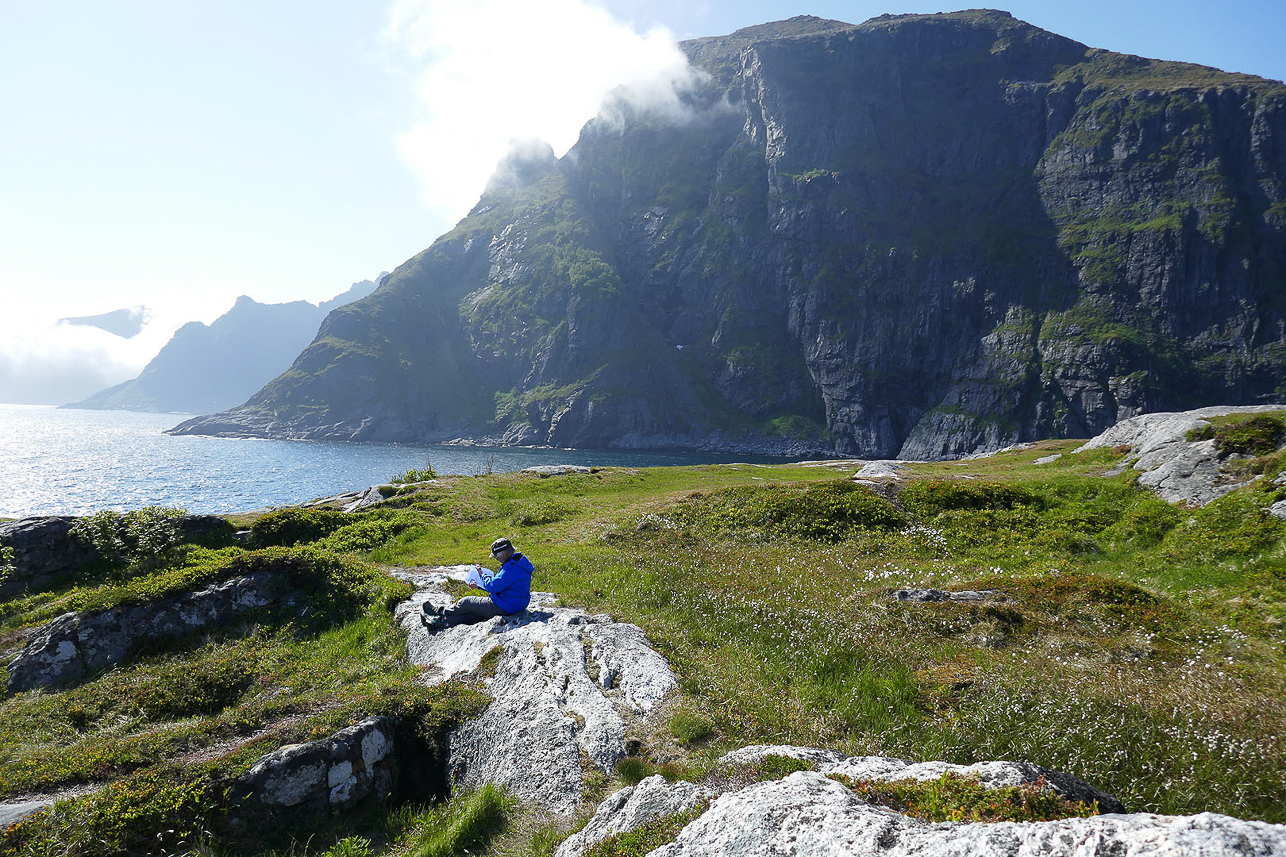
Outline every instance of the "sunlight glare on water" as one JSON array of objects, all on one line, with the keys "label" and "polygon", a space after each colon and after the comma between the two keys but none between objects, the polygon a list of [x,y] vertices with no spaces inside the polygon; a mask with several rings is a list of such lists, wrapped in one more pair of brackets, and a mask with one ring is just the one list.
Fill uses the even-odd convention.
[{"label": "sunlight glare on water", "polygon": [[405,471],[431,464],[443,476],[512,471],[543,464],[570,464],[608,466],[657,466],[738,461],[774,462],[761,457],[679,454],[261,440],[164,435],[163,431],[186,419],[186,415],[61,409],[45,406],[0,404],[0,517],[90,513],[103,509],[127,510],[156,505],[182,508],[195,513],[227,513],[303,502],[383,483]]}]

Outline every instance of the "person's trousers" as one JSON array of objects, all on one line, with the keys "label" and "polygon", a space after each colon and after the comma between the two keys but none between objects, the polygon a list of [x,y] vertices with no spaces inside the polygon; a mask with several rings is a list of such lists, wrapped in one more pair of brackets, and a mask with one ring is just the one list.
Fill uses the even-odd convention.
[{"label": "person's trousers", "polygon": [[474,596],[468,596],[461,599],[451,606],[445,609],[442,614],[443,622],[446,627],[478,623],[494,617],[508,615],[488,597]]}]

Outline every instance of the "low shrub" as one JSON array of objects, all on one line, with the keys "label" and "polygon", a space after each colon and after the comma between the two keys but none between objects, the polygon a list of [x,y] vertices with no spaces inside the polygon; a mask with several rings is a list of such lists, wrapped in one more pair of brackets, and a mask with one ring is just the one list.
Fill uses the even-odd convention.
[{"label": "low shrub", "polygon": [[405,484],[428,481],[439,478],[439,475],[431,463],[426,462],[425,468],[417,469],[412,468],[390,481],[395,484]]},{"label": "low shrub", "polygon": [[947,511],[979,510],[1011,510],[1021,506],[1041,507],[1041,498],[1031,492],[1016,486],[998,482],[957,479],[931,479],[911,482],[904,488],[899,497],[900,501],[910,510],[921,517],[930,518]]},{"label": "low shrub", "polygon": [[714,732],[714,727],[710,720],[699,714],[685,710],[680,710],[673,715],[669,724],[669,729],[672,735],[683,744],[695,744],[712,736]]},{"label": "low shrub", "polygon": [[56,804],[52,809],[27,818],[0,831],[0,850],[7,854],[46,855],[97,855],[186,853],[205,835],[220,807],[218,791],[202,778],[184,770],[166,768],[137,773],[110,784],[91,795]]},{"label": "low shrub", "polygon": [[1280,448],[1286,439],[1286,423],[1280,417],[1269,414],[1259,414],[1246,419],[1235,418],[1198,427],[1189,431],[1186,437],[1189,441],[1214,440],[1219,453],[1224,456],[1235,454],[1258,456],[1270,454]]},{"label": "low shrub", "polygon": [[1228,494],[1186,515],[1180,511],[1181,521],[1166,534],[1161,544],[1162,556],[1177,562],[1216,561],[1234,557],[1246,557],[1268,548],[1286,533],[1286,524],[1263,511],[1264,495],[1256,491],[1243,490]]},{"label": "low shrub", "polygon": [[940,779],[927,781],[903,780],[888,782],[854,781],[842,775],[829,775],[845,785],[866,801],[910,816],[936,822],[956,822],[1049,821],[1067,818],[1083,818],[1099,814],[1097,806],[1070,801],[1044,787],[1043,782],[1015,787],[987,788],[976,775],[966,777],[947,771]]},{"label": "low shrub", "polygon": [[801,485],[739,486],[688,498],[673,508],[673,515],[680,523],[743,535],[749,529],[772,537],[830,542],[840,541],[864,529],[884,530],[897,529],[905,525],[905,519],[894,507],[867,487],[845,480]]},{"label": "low shrub", "polygon": [[318,548],[342,553],[370,551],[411,529],[423,527],[412,513],[404,512],[391,513],[382,511],[364,516],[345,524],[332,532],[317,543]]},{"label": "low shrub", "polygon": [[386,603],[406,596],[410,587],[353,558],[337,555],[309,545],[290,548],[278,547],[246,552],[235,549],[215,551],[196,549],[182,566],[131,579],[123,584],[77,592],[67,601],[70,608],[87,612],[97,612],[126,604],[146,603],[168,597],[222,580],[259,572],[274,572],[286,575],[308,601],[307,618],[301,629],[322,627],[352,616],[360,606],[380,600]]},{"label": "low shrub", "polygon": [[317,540],[329,535],[352,521],[352,516],[340,511],[325,509],[288,508],[271,512],[257,519],[251,527],[251,541],[254,547],[289,547]]},{"label": "low shrub", "polygon": [[186,513],[181,509],[151,506],[121,514],[108,509],[75,521],[68,532],[73,538],[89,546],[121,577],[175,563],[180,559],[183,536],[179,521]]},{"label": "low shrub", "polygon": [[811,770],[811,765],[797,758],[773,754],[766,756],[760,761],[751,767],[751,773],[757,781],[764,781],[779,780],[795,772]]},{"label": "low shrub", "polygon": [[655,772],[652,766],[646,760],[636,757],[626,757],[619,761],[615,769],[616,774],[625,784],[634,785],[651,775]]}]

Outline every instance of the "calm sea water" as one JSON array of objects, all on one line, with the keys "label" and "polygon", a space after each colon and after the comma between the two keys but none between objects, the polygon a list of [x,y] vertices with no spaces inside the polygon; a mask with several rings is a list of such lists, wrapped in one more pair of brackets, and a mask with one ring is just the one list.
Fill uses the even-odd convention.
[{"label": "calm sea water", "polygon": [[155,505],[183,508],[195,513],[233,512],[301,502],[380,484],[410,469],[431,464],[442,475],[513,471],[540,464],[571,464],[609,466],[657,466],[735,461],[775,461],[756,457],[385,444],[364,444],[166,436],[163,432],[187,417],[183,415],[58,409],[46,406],[0,404],[0,518],[47,514],[85,514],[104,509],[126,510]]}]

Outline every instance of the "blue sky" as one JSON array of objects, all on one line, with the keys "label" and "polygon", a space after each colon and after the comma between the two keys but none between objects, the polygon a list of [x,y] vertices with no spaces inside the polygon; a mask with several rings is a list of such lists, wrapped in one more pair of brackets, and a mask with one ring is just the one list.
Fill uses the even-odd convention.
[{"label": "blue sky", "polygon": [[[882,13],[950,11],[951,7],[864,2],[617,0],[222,0],[215,2],[56,0],[0,0],[0,107],[5,117],[0,148],[0,401],[66,401],[135,375],[178,325],[191,319],[211,321],[243,293],[262,301],[327,299],[353,282],[392,268],[428,245],[469,208],[511,136],[550,138],[561,155],[608,87],[661,69],[675,75],[669,39],[718,34],[803,13],[857,22]],[[1097,47],[1204,64],[1280,79],[1286,76],[1286,2],[1030,2],[1002,6],[1024,20]],[[154,321],[134,340],[54,321],[139,305],[149,306]]]}]

